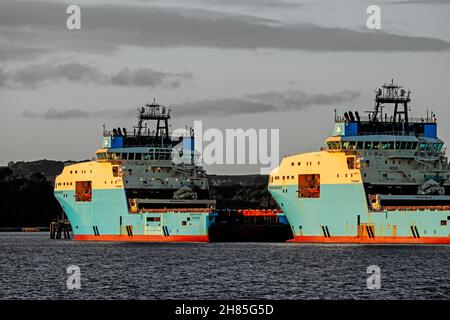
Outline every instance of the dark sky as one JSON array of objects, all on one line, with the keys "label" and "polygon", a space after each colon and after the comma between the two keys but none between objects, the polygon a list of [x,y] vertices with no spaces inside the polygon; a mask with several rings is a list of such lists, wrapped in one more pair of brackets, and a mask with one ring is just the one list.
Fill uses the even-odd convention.
[{"label": "dark sky", "polygon": [[[135,124],[137,107],[156,98],[159,102],[171,106],[174,117],[172,128],[191,126],[194,120],[203,120],[203,128],[276,128],[280,130],[280,155],[317,150],[332,129],[334,110],[371,110],[373,106],[373,90],[393,78],[412,92],[412,112],[415,117],[425,114],[427,109],[435,111],[441,124],[439,134],[444,141],[450,139],[449,83],[450,77],[450,1],[380,1],[382,30],[367,30],[366,25],[366,9],[373,1],[196,0],[136,1],[76,1],[81,8],[81,30],[67,30],[66,25],[66,7],[73,2],[18,1],[1,0],[0,8],[0,164],[20,160],[53,159],[62,160],[91,158],[101,143],[101,127],[130,127]],[[212,173],[258,172],[255,166],[212,166],[207,169]]]}]

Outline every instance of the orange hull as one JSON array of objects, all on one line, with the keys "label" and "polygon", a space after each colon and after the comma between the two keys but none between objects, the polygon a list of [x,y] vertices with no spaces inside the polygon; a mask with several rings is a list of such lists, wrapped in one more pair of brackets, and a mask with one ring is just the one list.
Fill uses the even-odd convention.
[{"label": "orange hull", "polygon": [[80,241],[100,241],[123,242],[209,242],[208,236],[195,235],[189,236],[173,236],[151,235],[137,235],[133,236],[123,235],[101,235],[97,236],[93,235],[75,235],[74,239]]},{"label": "orange hull", "polygon": [[318,236],[295,236],[294,238],[287,242],[319,243],[349,243],[372,244],[450,244],[450,237],[423,237],[419,238],[409,237],[386,237],[366,238],[354,236],[334,236],[330,237]]}]

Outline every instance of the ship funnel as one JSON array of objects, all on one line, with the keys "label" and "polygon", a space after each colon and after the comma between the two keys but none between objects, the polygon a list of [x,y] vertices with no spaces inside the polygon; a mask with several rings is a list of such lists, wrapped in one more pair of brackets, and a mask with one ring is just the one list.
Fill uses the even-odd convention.
[{"label": "ship funnel", "polygon": [[349,116],[347,112],[344,112],[344,117],[346,120],[346,121],[350,122],[350,120]]},{"label": "ship funnel", "polygon": [[122,136],[122,132],[120,126],[118,129],[118,135],[121,136]]},{"label": "ship funnel", "polygon": [[360,116],[358,112],[359,111],[355,111],[355,116],[358,123],[360,122]]},{"label": "ship funnel", "polygon": [[113,131],[114,136],[117,136],[117,129],[114,128]]},{"label": "ship funnel", "polygon": [[126,128],[123,128],[124,137],[125,136],[127,136],[127,133]]},{"label": "ship funnel", "polygon": [[353,122],[355,121],[354,115],[353,115],[352,111],[349,111],[349,113],[350,121]]}]

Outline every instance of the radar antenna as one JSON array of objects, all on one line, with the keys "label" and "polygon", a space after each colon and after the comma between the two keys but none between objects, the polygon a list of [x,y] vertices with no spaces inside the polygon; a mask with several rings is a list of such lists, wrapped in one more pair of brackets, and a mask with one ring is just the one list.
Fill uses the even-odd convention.
[{"label": "radar antenna", "polygon": [[408,125],[408,104],[410,101],[410,91],[406,92],[402,87],[395,84],[392,78],[391,83],[382,85],[382,88],[375,90],[375,108],[373,114],[371,118],[373,122],[383,122],[383,117],[382,110],[385,104],[394,104],[394,108],[393,123],[405,121],[403,122]]},{"label": "radar antenna", "polygon": [[141,136],[142,134],[143,125],[144,121],[149,121],[154,120],[157,122],[156,131],[156,137],[165,136],[169,136],[169,126],[168,121],[171,117],[170,112],[172,111],[166,107],[156,103],[155,99],[153,99],[153,103],[144,105],[144,107],[138,108],[138,117],[137,136]]}]

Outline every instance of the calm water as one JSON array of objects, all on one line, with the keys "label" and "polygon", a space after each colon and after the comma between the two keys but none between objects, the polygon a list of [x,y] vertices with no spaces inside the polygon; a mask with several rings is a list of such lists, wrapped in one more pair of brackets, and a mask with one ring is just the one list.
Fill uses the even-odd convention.
[{"label": "calm water", "polygon": [[[450,295],[450,280],[449,276],[450,246],[378,246],[236,243],[190,244],[150,244],[78,242],[63,240],[48,240],[48,233],[0,233],[0,299],[9,299],[189,299],[345,299],[358,298],[381,299],[448,299]],[[68,290],[66,286],[66,268],[70,265],[78,265],[81,270],[81,290]],[[368,265],[378,265],[381,269],[381,290],[368,290],[366,283]]]}]

